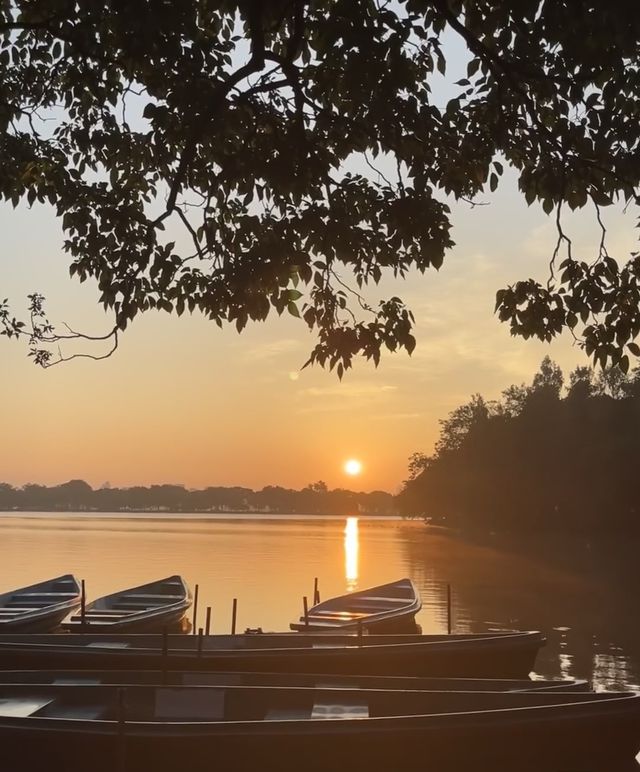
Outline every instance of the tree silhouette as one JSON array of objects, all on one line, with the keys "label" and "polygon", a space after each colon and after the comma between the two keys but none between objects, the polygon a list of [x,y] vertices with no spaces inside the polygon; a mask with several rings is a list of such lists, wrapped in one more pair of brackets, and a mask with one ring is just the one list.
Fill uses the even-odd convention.
[{"label": "tree silhouette", "polygon": [[[632,1],[559,3],[525,0],[516,4],[489,0],[400,0],[394,4],[365,0],[226,0],[217,3],[98,0],[13,0],[0,5],[0,197],[14,205],[48,202],[60,217],[72,277],[96,279],[102,304],[114,314],[113,327],[102,337],[117,346],[118,334],[145,310],[198,311],[217,324],[243,329],[250,320],[263,320],[273,311],[300,317],[318,336],[308,361],[335,368],[340,376],[358,354],[377,362],[383,349],[413,351],[412,314],[397,296],[369,306],[360,291],[389,272],[402,277],[411,269],[439,268],[452,242],[446,194],[464,200],[496,186],[506,163],[516,171],[523,196],[557,215],[558,239],[548,286],[525,280],[498,293],[497,310],[515,334],[549,339],[567,327],[579,334],[588,353],[627,369],[640,327],[640,257],[621,264],[607,254],[604,238],[593,263],[576,258],[560,221],[563,207],[606,206],[618,197],[634,200],[640,175],[640,126],[637,121],[639,16]],[[30,295],[29,322],[22,322],[0,303],[0,325],[5,336],[28,336],[34,361],[45,366],[59,361],[47,346],[82,333],[56,331],[44,315],[42,296]],[[451,100],[440,106],[431,94],[436,79],[447,72],[448,35],[460,37],[468,53],[467,75],[451,87]],[[170,220],[182,228],[186,248],[165,237]]]}]

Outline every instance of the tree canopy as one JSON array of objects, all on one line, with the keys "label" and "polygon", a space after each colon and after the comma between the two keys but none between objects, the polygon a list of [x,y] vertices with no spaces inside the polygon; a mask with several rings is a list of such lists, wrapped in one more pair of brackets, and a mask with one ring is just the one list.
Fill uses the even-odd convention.
[{"label": "tree canopy", "polygon": [[423,514],[461,528],[504,531],[557,529],[583,533],[606,532],[639,533],[638,505],[634,482],[637,476],[637,459],[640,447],[640,366],[627,376],[617,367],[598,371],[597,377],[590,367],[577,367],[571,374],[565,391],[563,373],[547,356],[530,385],[510,386],[498,401],[488,402],[477,394],[442,420],[440,438],[431,457],[418,452],[409,459],[409,476],[397,500],[402,511],[408,514]]},{"label": "tree canopy", "polygon": [[[640,354],[634,339],[640,331],[640,257],[619,262],[607,253],[605,236],[593,261],[574,254],[562,226],[562,210],[592,205],[599,221],[601,208],[617,200],[636,201],[640,170],[638,105],[640,17],[632,0],[521,0],[516,4],[492,0],[197,0],[0,0],[0,198],[13,204],[49,202],[60,216],[72,277],[97,279],[101,303],[115,315],[111,341],[145,310],[199,311],[220,326],[229,322],[241,331],[250,320],[263,320],[273,311],[300,317],[318,336],[309,360],[343,371],[357,354],[378,362],[382,348],[414,350],[411,310],[396,296],[371,307],[361,292],[388,272],[403,277],[410,270],[438,269],[453,242],[446,196],[471,200],[486,188],[494,190],[507,164],[516,170],[522,195],[556,217],[558,237],[548,284],[526,279],[497,292],[497,312],[516,335],[549,339],[569,327],[596,359],[629,368],[628,356]],[[6,301],[0,304],[0,323],[5,336],[30,335],[34,359],[45,366],[56,361],[46,344],[78,333],[59,334],[46,320],[40,294],[33,293],[27,324],[14,317]],[[446,105],[433,98],[433,84],[448,71],[447,35],[461,37],[468,51],[467,76],[457,81]],[[175,220],[185,232],[183,239],[167,240],[167,224]]]}]

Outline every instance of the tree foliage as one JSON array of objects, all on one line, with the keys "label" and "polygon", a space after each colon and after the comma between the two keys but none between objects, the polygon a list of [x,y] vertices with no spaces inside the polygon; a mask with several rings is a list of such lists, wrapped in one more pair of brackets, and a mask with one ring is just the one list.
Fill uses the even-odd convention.
[{"label": "tree foliage", "polygon": [[[591,368],[579,367],[570,374],[565,394],[561,369],[546,357],[530,385],[507,389],[499,402],[486,403],[478,394],[443,421],[441,435],[433,455],[415,454],[410,458],[409,475],[398,498],[400,509],[409,515],[423,514],[465,529],[515,531],[556,529],[587,533],[621,528],[636,533],[640,530],[636,489],[637,459],[640,452],[640,367],[627,376],[617,367],[605,369],[595,379]],[[415,457],[422,462],[416,469]],[[459,430],[451,434],[452,424]]]},{"label": "tree foliage", "polygon": [[[343,371],[357,354],[378,362],[382,349],[413,351],[412,313],[397,296],[369,306],[360,292],[388,272],[403,277],[412,269],[439,268],[452,241],[446,196],[468,199],[497,184],[506,163],[515,168],[525,199],[556,213],[560,238],[552,262],[567,253],[547,287],[530,279],[498,292],[497,311],[515,334],[549,339],[567,327],[582,336],[586,350],[600,361],[628,367],[628,353],[640,353],[634,339],[640,330],[640,257],[621,264],[608,255],[604,240],[594,263],[574,256],[561,226],[561,208],[592,205],[598,210],[620,197],[635,199],[640,170],[637,110],[639,17],[631,0],[573,2],[473,0],[218,0],[137,0],[0,0],[0,197],[11,204],[49,202],[60,216],[72,277],[96,279],[102,304],[115,314],[111,340],[141,313],[155,308],[169,312],[199,311],[214,322],[243,329],[250,320],[263,320],[273,311],[300,317],[318,336],[309,360]],[[452,99],[439,105],[432,92],[434,81],[448,70],[446,35],[460,36],[469,51],[467,75],[452,87]],[[0,303],[0,324],[5,335],[30,335],[35,360],[46,365],[55,361],[45,345],[60,338],[44,319],[22,326]],[[167,225],[175,220],[185,234],[175,242],[166,238]]]}]

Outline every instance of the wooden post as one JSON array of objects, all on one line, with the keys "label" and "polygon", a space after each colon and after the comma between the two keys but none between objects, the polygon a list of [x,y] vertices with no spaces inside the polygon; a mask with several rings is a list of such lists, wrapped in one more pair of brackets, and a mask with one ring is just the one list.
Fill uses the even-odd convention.
[{"label": "wooden post", "polygon": [[196,635],[197,628],[196,626],[197,622],[198,600],[199,590],[199,586],[200,585],[196,584],[194,590],[193,614],[192,629],[192,634]]},{"label": "wooden post", "polygon": [[318,578],[319,577],[315,577],[314,582],[314,584],[313,605],[317,605],[320,601],[319,591]]},{"label": "wooden post", "polygon": [[81,581],[81,631],[84,632],[86,621],[86,598],[85,581],[83,578]]},{"label": "wooden post", "polygon": [[116,767],[117,772],[126,772],[126,726],[125,703],[125,689],[121,687],[117,691],[117,743],[116,752],[117,756]]},{"label": "wooden post", "polygon": [[309,628],[308,602],[307,596],[303,596],[303,602],[304,618],[305,628]]},{"label": "wooden post", "polygon": [[236,634],[237,608],[237,598],[233,598],[232,611],[231,634],[234,635]]},{"label": "wooden post", "polygon": [[202,656],[203,646],[203,628],[199,628],[198,633],[197,652],[197,656],[200,657]]},{"label": "wooden post", "polygon": [[357,623],[357,625],[358,645],[362,645],[363,627],[362,621],[360,618]]},{"label": "wooden post", "polygon": [[452,632],[452,613],[451,590],[451,585],[447,583],[447,629],[449,636]]},{"label": "wooden post", "polygon": [[206,614],[205,633],[208,637],[210,635],[211,631],[211,614],[212,610],[211,607],[207,607],[206,610]]}]

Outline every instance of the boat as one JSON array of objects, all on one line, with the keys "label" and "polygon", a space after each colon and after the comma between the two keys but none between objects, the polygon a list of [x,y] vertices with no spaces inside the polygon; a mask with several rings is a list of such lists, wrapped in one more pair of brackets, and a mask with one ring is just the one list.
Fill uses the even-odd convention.
[{"label": "boat", "polygon": [[170,577],[108,595],[91,602],[79,613],[70,617],[62,626],[68,631],[83,630],[107,630],[122,633],[131,633],[160,632],[166,627],[173,628],[181,623],[192,602],[191,593],[183,577],[175,575]]},{"label": "boat", "polygon": [[64,618],[81,605],[81,588],[77,579],[71,573],[32,585],[0,594],[0,633],[7,632],[23,633],[30,632],[49,632],[58,627]]},{"label": "boat", "polygon": [[575,692],[588,691],[591,685],[585,679],[480,679],[458,678],[430,678],[391,676],[345,676],[330,674],[264,673],[254,672],[178,671],[144,670],[24,670],[20,671],[0,670],[0,685],[16,684],[65,685],[144,685],[201,686],[217,687],[224,686],[257,686],[299,688],[333,688],[420,691],[567,691]]},{"label": "boat", "polygon": [[407,633],[416,632],[415,615],[421,610],[422,602],[416,587],[410,579],[405,578],[394,582],[332,598],[315,605],[296,622],[290,624],[290,629],[301,632],[312,632],[326,630],[354,629],[360,626],[372,633]]},{"label": "boat", "polygon": [[557,772],[568,769],[583,772],[610,772],[623,766],[628,770],[640,746],[640,693],[411,692],[399,691],[249,687],[144,687],[1,685],[0,690],[0,744],[5,769],[44,769],[55,772],[155,772],[183,769],[187,759],[190,772],[209,772],[213,768],[238,772],[271,769],[281,772],[324,772],[328,769],[386,772],[394,770],[437,772],[479,769],[495,772]]},{"label": "boat", "polygon": [[434,635],[368,635],[275,633],[201,636],[173,635],[137,635],[79,634],[27,636],[13,635],[0,636],[0,669],[128,669],[199,670],[315,673],[349,675],[391,675],[437,677],[501,678],[526,678],[533,668],[538,650],[546,641],[540,632],[493,632],[484,634]]}]

